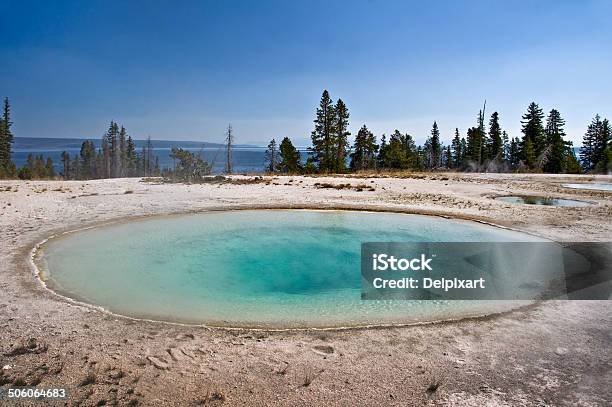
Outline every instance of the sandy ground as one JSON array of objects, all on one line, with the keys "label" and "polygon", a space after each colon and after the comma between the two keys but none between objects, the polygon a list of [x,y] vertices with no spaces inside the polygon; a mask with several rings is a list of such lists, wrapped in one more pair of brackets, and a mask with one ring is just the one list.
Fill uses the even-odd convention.
[{"label": "sandy ground", "polygon": [[[531,175],[498,175],[417,174],[403,178],[266,177],[263,182],[248,184],[171,185],[142,182],[138,179],[56,182],[0,181],[0,197],[2,240],[0,252],[0,388],[18,385],[35,385],[41,388],[65,387],[71,397],[58,405],[386,405],[538,405],[610,405],[612,401],[612,301],[550,301],[504,315],[423,326],[336,331],[278,332],[215,329],[130,320],[71,303],[44,289],[32,274],[28,255],[35,244],[54,233],[128,217],[238,207],[336,207],[382,209],[460,217],[497,224],[559,241],[609,241],[612,237],[612,192],[570,190],[560,186],[565,182],[585,182],[595,178]],[[511,194],[537,194],[586,200],[597,205],[578,208],[555,208],[505,204],[490,198]],[[351,184],[349,189],[318,188],[314,183]],[[612,182],[612,177],[597,177],[598,182]]]}]

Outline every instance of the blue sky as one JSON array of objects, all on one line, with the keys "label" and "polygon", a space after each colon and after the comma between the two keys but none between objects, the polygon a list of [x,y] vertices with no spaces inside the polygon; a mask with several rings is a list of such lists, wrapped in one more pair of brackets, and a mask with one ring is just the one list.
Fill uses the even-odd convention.
[{"label": "blue sky", "polygon": [[503,128],[512,136],[520,136],[520,117],[532,99],[547,111],[557,107],[566,120],[568,137],[578,142],[595,113],[612,119],[612,1],[355,1],[120,1],[0,1],[0,96],[9,96],[14,107],[14,135],[34,137],[100,137],[111,119],[122,123],[135,138],[220,141],[227,123],[232,122],[239,143],[265,144],[271,138],[291,137],[299,146],[308,143],[315,109],[323,89],[329,89],[333,99],[342,98],[350,109],[353,135],[364,122],[379,136],[397,128],[422,142],[436,119],[447,143],[457,126],[464,136],[486,98],[488,115],[499,110]]}]

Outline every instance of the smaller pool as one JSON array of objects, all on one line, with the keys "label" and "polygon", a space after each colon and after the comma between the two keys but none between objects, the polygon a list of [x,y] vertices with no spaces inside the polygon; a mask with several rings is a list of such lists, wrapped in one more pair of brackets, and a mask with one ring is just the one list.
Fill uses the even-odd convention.
[{"label": "smaller pool", "polygon": [[563,184],[563,187],[574,189],[600,190],[605,191],[612,191],[612,183],[571,183],[567,184]]},{"label": "smaller pool", "polygon": [[537,196],[503,196],[495,199],[504,202],[514,204],[527,204],[532,205],[555,206],[566,207],[589,206],[594,205],[588,202],[575,200],[557,198]]}]

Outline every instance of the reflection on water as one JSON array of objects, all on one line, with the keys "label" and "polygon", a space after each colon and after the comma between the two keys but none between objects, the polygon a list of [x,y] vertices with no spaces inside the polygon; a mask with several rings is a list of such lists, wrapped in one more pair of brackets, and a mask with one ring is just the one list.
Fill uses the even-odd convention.
[{"label": "reflection on water", "polygon": [[583,201],[574,200],[558,198],[537,196],[502,196],[495,199],[503,202],[515,204],[541,205],[546,206],[560,206],[564,207],[581,206],[589,206],[593,204]]}]

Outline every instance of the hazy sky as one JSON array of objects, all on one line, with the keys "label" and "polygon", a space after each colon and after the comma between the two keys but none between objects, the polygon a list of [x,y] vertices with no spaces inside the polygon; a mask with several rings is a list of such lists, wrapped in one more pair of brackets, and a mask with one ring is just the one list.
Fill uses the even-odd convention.
[{"label": "hazy sky", "polygon": [[446,143],[457,126],[464,136],[467,128],[474,125],[483,101],[487,99],[487,116],[499,110],[502,126],[512,136],[520,136],[520,118],[529,102],[536,101],[546,112],[556,107],[566,120],[568,137],[577,142],[595,113],[612,118],[612,1],[355,1],[132,1],[0,1],[0,96],[8,96],[13,103],[15,136],[44,137],[100,137],[111,119],[123,124],[135,138],[221,141],[227,123],[232,122],[238,143],[265,144],[271,138],[291,137],[298,146],[308,144],[314,113],[323,89],[329,89],[333,99],[342,98],[350,109],[350,129],[354,135],[364,122],[379,136],[397,128],[422,142],[436,119]]}]

